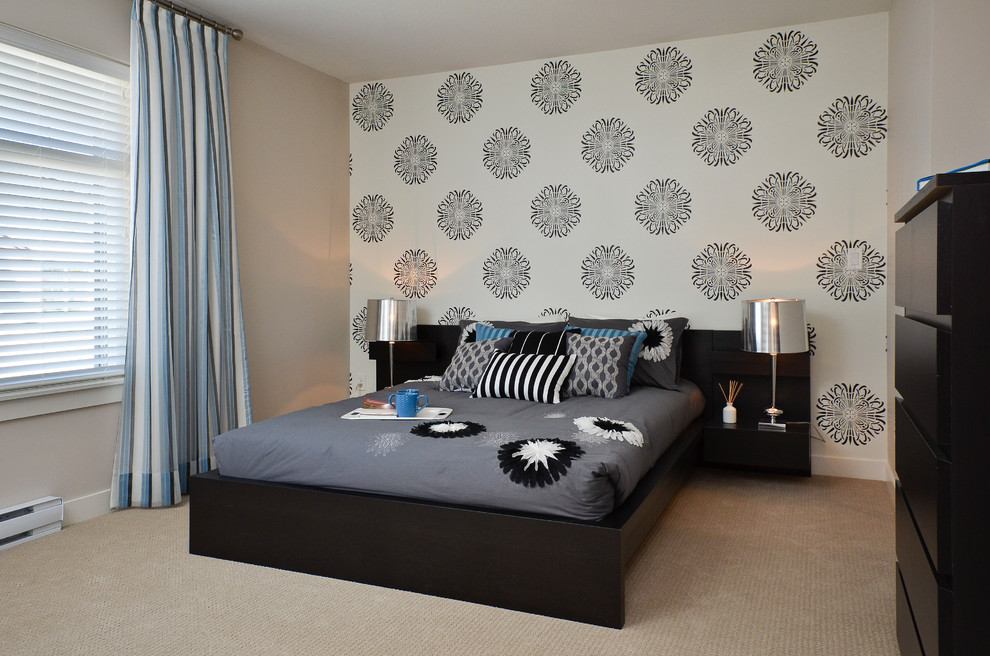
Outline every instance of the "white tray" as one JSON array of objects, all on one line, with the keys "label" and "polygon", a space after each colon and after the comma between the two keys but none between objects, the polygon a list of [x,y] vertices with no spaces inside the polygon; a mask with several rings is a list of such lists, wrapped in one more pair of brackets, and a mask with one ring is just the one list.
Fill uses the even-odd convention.
[{"label": "white tray", "polygon": [[452,408],[443,408],[427,406],[418,412],[416,416],[410,417],[398,417],[394,415],[384,414],[362,414],[360,408],[351,411],[341,416],[342,419],[355,420],[431,420],[445,419],[452,412]]}]

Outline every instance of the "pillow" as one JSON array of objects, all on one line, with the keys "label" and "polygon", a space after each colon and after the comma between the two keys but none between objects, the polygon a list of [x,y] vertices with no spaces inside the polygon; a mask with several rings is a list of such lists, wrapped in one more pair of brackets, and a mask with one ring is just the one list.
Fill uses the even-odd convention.
[{"label": "pillow", "polygon": [[513,353],[567,355],[566,335],[579,332],[579,329],[571,329],[563,331],[546,332],[538,331],[515,331],[512,337],[512,341],[506,352]]},{"label": "pillow", "polygon": [[632,368],[631,354],[640,336],[633,334],[614,337],[597,337],[578,334],[569,334],[566,339],[569,353],[576,358],[565,388],[566,395],[575,396],[593,396],[612,399],[624,396],[629,390],[629,372]]},{"label": "pillow", "polygon": [[490,360],[493,353],[503,351],[509,346],[510,340],[506,339],[464,343],[458,346],[453,356],[450,364],[445,371],[439,383],[439,389],[446,391],[473,391]]},{"label": "pillow", "polygon": [[466,319],[459,322],[461,334],[458,344],[476,341],[476,328],[479,324],[497,328],[506,328],[514,330],[543,331],[551,331],[564,330],[567,326],[566,321],[560,321],[535,323],[520,321],[478,321],[471,319]]},{"label": "pillow", "polygon": [[631,387],[635,368],[640,352],[642,346],[648,335],[644,332],[639,332],[606,328],[577,328],[582,335],[594,337],[619,337],[631,335],[637,337],[637,340],[630,355],[627,382],[627,387]]},{"label": "pillow", "polygon": [[466,343],[471,343],[477,341],[476,336],[476,331],[478,326],[483,324],[484,322],[469,320],[460,320],[459,325],[461,331],[459,336],[458,345]]},{"label": "pillow", "polygon": [[681,337],[688,324],[688,319],[681,316],[663,319],[656,318],[639,320],[570,318],[570,325],[583,328],[608,328],[633,331],[644,331],[647,335],[635,364],[632,384],[667,388],[677,390],[680,373],[681,349]]},{"label": "pillow", "polygon": [[487,324],[478,322],[476,325],[476,334],[475,341],[482,341],[494,339],[499,339],[512,336],[515,330],[507,328],[497,328]]},{"label": "pillow", "polygon": [[568,355],[553,355],[501,353],[497,352],[491,358],[472,395],[473,398],[508,398],[545,403],[559,403],[561,388],[576,358]]}]

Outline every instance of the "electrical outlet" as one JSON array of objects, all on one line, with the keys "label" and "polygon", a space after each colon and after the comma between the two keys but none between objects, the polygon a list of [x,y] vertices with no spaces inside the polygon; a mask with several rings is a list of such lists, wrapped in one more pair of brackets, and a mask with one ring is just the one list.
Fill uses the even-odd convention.
[{"label": "electrical outlet", "polygon": [[354,390],[355,394],[360,395],[364,395],[367,391],[367,383],[366,374],[360,373],[355,375],[354,380]]},{"label": "electrical outlet", "polygon": [[863,248],[860,246],[853,246],[848,248],[846,256],[847,258],[848,267],[853,270],[862,270],[863,266]]}]

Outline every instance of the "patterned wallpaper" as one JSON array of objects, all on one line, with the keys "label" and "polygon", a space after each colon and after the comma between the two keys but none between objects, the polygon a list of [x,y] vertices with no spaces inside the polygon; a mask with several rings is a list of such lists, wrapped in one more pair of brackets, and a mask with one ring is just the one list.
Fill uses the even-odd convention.
[{"label": "patterned wallpaper", "polygon": [[351,374],[375,375],[363,338],[366,299],[392,296],[416,299],[421,323],[456,323],[460,318],[527,319],[573,315],[627,318],[686,316],[696,328],[739,329],[742,299],[776,296],[806,298],[812,348],[812,403],[817,441],[812,443],[815,472],[881,478],[886,476],[885,224],[887,42],[886,14],[591,54],[351,85]]}]

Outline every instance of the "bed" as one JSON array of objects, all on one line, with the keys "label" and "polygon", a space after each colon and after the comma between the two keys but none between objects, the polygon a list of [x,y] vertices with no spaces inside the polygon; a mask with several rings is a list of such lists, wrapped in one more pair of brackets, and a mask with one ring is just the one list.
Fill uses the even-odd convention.
[{"label": "bed", "polygon": [[[752,374],[753,362],[729,358],[730,367],[722,367],[724,353],[738,354],[739,332],[687,330],[683,335],[681,376],[696,385],[707,402],[708,412],[688,421],[634,488],[627,490],[616,509],[598,520],[561,516],[551,509],[541,512],[486,507],[482,500],[456,503],[448,499],[413,498],[373,492],[223,475],[215,471],[190,478],[190,553],[384,586],[616,628],[624,626],[624,569],[642,541],[699,461],[702,430],[707,415],[721,406],[712,396],[728,375]],[[420,340],[406,353],[397,353],[396,373],[399,379],[442,373],[457,345],[458,327],[420,326]],[[535,554],[539,557],[539,576],[518,564],[531,562]]]}]

